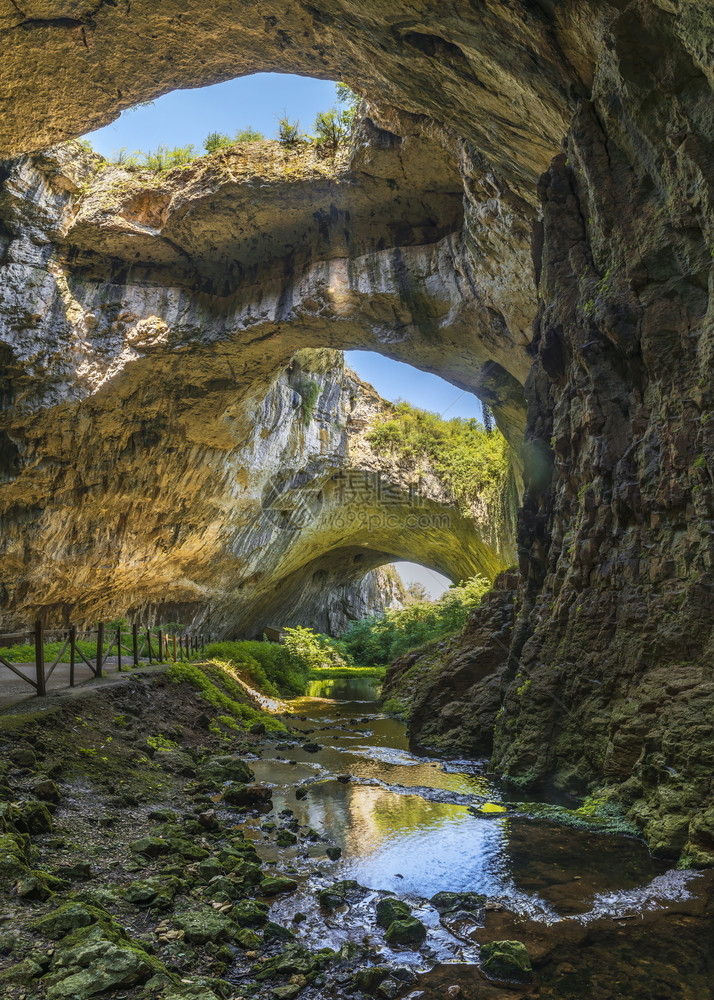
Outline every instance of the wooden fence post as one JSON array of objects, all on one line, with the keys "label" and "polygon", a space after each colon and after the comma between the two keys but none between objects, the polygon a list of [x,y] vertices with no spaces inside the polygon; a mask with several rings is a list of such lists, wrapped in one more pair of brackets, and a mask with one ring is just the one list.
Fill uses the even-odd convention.
[{"label": "wooden fence post", "polygon": [[151,635],[151,629],[150,626],[147,630],[147,641],[149,664],[151,665],[153,661],[152,658]]},{"label": "wooden fence post", "polygon": [[46,695],[44,652],[44,632],[43,625],[41,620],[37,620],[35,628],[35,656],[36,678],[36,689],[38,697]]},{"label": "wooden fence post", "polygon": [[162,643],[163,637],[161,629],[158,629],[158,662],[161,663],[163,662],[163,656]]},{"label": "wooden fence post", "polygon": [[139,665],[139,657],[138,634],[138,627],[135,622],[132,626],[132,638],[133,660],[133,664],[135,667]]},{"label": "wooden fence post", "polygon": [[76,635],[76,627],[71,625],[69,634],[70,652],[70,686],[75,687],[75,657]]},{"label": "wooden fence post", "polygon": [[97,630],[97,645],[96,660],[95,677],[102,677],[103,663],[104,626],[104,622],[99,622]]},{"label": "wooden fence post", "polygon": [[174,663],[175,663],[177,659],[176,642],[176,635],[174,634],[172,638],[172,645],[173,659]]},{"label": "wooden fence post", "polygon": [[121,633],[121,626],[117,626],[117,636],[116,640],[117,644],[118,669],[118,673],[122,671],[122,649],[121,642],[122,638]]}]

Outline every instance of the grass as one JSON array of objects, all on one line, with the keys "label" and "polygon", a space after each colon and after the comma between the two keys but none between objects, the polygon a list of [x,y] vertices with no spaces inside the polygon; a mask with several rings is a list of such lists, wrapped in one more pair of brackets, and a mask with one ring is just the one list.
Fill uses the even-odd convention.
[{"label": "grass", "polygon": [[199,691],[205,700],[213,707],[220,710],[224,716],[236,721],[240,728],[248,729],[252,725],[259,722],[264,724],[267,731],[284,732],[286,727],[276,718],[255,708],[249,704],[244,690],[231,674],[231,664],[214,661],[210,663],[196,664],[172,664],[166,673],[170,680],[176,683],[187,683]]},{"label": "grass", "polygon": [[311,669],[308,676],[310,680],[321,680],[338,679],[356,677],[369,677],[383,680],[386,673],[386,666],[370,666],[366,667],[352,666],[346,666],[344,667],[320,667]]}]

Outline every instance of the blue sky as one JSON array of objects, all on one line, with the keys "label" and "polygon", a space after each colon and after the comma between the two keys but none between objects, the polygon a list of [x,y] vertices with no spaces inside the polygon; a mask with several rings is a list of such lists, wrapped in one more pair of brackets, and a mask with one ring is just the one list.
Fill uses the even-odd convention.
[{"label": "blue sky", "polygon": [[[291,120],[299,119],[303,131],[309,132],[316,114],[336,104],[334,83],[304,77],[271,73],[255,75],[200,89],[175,91],[158,99],[151,105],[124,112],[116,122],[85,136],[97,151],[108,158],[120,149],[149,151],[160,145],[177,146],[194,145],[200,153],[207,135],[214,130],[232,136],[236,131],[250,126],[272,139],[277,131],[277,117],[285,112]],[[481,417],[481,408],[477,398],[435,376],[371,352],[351,351],[346,354],[347,363],[362,378],[373,385],[383,397],[392,400],[403,399],[415,405],[449,417]],[[448,585],[448,579],[424,567],[402,562],[396,565],[405,583],[415,580],[422,582],[431,596],[438,597]]]},{"label": "blue sky", "polygon": [[151,106],[124,112],[116,122],[85,136],[99,153],[109,158],[115,150],[125,147],[130,151],[155,149],[158,145],[181,146],[192,144],[201,152],[206,135],[214,131],[233,136],[237,130],[250,126],[272,139],[277,131],[277,118],[285,111],[291,120],[299,119],[302,131],[309,133],[317,113],[328,109],[336,103],[334,83],[291,75],[263,73],[237,79],[205,88],[175,91],[156,100]]}]

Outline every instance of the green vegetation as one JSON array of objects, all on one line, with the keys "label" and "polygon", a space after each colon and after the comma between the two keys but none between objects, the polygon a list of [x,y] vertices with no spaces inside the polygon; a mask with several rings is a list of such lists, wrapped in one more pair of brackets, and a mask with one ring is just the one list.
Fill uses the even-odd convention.
[{"label": "green vegetation", "polygon": [[313,126],[315,133],[313,140],[316,146],[325,152],[335,154],[341,146],[345,144],[350,136],[353,123],[353,116],[349,110],[341,110],[337,108],[332,108],[327,111],[318,113]]},{"label": "green vegetation", "polygon": [[300,124],[299,120],[291,122],[285,113],[278,118],[278,140],[282,145],[290,147],[295,146],[304,138],[300,132]]},{"label": "green vegetation", "polygon": [[161,735],[147,737],[146,743],[149,748],[155,751],[161,751],[168,752],[174,750],[179,749],[179,744],[169,738]]},{"label": "green vegetation", "polygon": [[298,627],[285,629],[284,643],[280,644],[254,640],[212,643],[204,651],[205,658],[223,661],[250,683],[264,693],[274,697],[297,697],[305,694],[310,679],[331,679],[353,676],[372,676],[381,677],[383,672],[372,667],[357,667],[341,651],[339,643],[308,628]]},{"label": "green vegetation", "polygon": [[255,130],[250,125],[245,129],[241,129],[236,132],[235,137],[235,143],[248,142],[252,142],[264,140],[265,138],[264,134]]},{"label": "green vegetation", "polygon": [[320,387],[319,383],[311,380],[303,380],[296,388],[301,398],[301,413],[304,425],[308,425],[312,418],[317,400],[320,394]]},{"label": "green vegetation", "polygon": [[382,616],[373,616],[351,623],[339,644],[349,656],[359,663],[371,665],[386,664],[410,650],[434,641],[442,640],[462,629],[469,611],[477,607],[489,587],[488,581],[480,577],[475,577],[459,586],[450,587],[437,602],[420,601],[409,604],[402,610],[389,610]]},{"label": "green vegetation", "polygon": [[209,133],[204,142],[204,148],[208,154],[212,154],[233,144],[229,136],[214,131],[214,132]]},{"label": "green vegetation", "polygon": [[465,514],[470,514],[473,502],[479,497],[484,499],[493,513],[516,501],[511,496],[511,475],[508,445],[502,435],[496,430],[490,432],[476,419],[460,419],[446,420],[436,414],[417,408],[406,402],[397,403],[387,418],[366,436],[375,451],[399,456],[417,465],[428,463],[441,477],[448,486]]},{"label": "green vegetation", "polygon": [[263,723],[267,730],[281,732],[285,729],[284,725],[271,715],[261,712],[248,703],[246,694],[241,686],[231,675],[231,664],[216,662],[198,665],[174,664],[167,671],[168,678],[175,683],[188,683],[199,691],[207,702],[215,708],[221,709],[223,713],[247,729],[256,722]]},{"label": "green vegetation", "polygon": [[[122,626],[122,658],[128,666],[131,655],[131,631],[126,627],[127,619],[118,619],[105,625],[105,634],[102,651],[116,657],[116,633],[118,627]],[[33,642],[17,643],[10,647],[0,647],[0,655],[13,663],[35,663],[35,647]],[[45,663],[51,664],[60,656],[60,663],[70,663],[70,648],[68,643],[62,653],[65,639],[56,641],[46,642],[43,647]],[[186,625],[175,623],[169,623],[151,629],[153,656],[158,652],[158,630],[160,629],[164,637],[182,634],[186,629]],[[93,663],[96,659],[97,651],[97,639],[84,640],[78,639],[76,643],[77,648]],[[145,646],[146,629],[139,632],[139,653],[142,658],[147,658],[148,652]],[[196,659],[206,654],[191,651],[190,658]],[[77,664],[83,662],[78,653],[74,659]],[[185,648],[181,648],[181,656],[186,657]],[[180,653],[177,647],[177,658]]]}]

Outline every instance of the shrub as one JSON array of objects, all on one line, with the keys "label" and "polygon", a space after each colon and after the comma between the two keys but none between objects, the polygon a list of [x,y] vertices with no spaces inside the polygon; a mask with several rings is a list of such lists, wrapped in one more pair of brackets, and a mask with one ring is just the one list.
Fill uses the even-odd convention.
[{"label": "shrub", "polygon": [[285,112],[283,116],[278,118],[278,141],[282,144],[289,147],[297,145],[301,141],[302,137],[299,130],[299,120],[292,122],[289,120]]},{"label": "shrub", "polygon": [[353,126],[356,115],[361,99],[348,85],[343,82],[338,82],[336,85],[336,95],[338,103],[345,106],[342,113],[349,124],[350,128]]},{"label": "shrub", "polygon": [[231,146],[233,142],[228,135],[213,131],[207,136],[204,142],[204,148],[207,153],[211,154]]},{"label": "shrub", "polygon": [[143,154],[143,165],[146,169],[156,172],[164,172],[189,163],[197,158],[195,147],[191,144],[181,147],[170,147],[160,144],[155,151],[151,151]]},{"label": "shrub", "polygon": [[314,412],[315,406],[320,394],[320,387],[319,383],[311,380],[304,380],[296,387],[298,392],[301,397],[301,411],[303,422],[306,425],[310,423]]},{"label": "shrub", "polygon": [[250,125],[246,129],[238,130],[235,135],[235,142],[253,142],[262,140],[265,138],[264,134],[255,130]]}]

